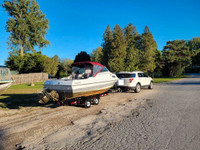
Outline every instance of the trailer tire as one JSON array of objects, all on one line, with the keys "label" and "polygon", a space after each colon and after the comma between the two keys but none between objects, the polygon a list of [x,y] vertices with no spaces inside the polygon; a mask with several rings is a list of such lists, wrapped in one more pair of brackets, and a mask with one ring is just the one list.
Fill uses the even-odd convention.
[{"label": "trailer tire", "polygon": [[96,105],[100,104],[99,103],[100,98],[94,98],[93,100],[93,104]]},{"label": "trailer tire", "polygon": [[91,103],[90,100],[85,100],[85,108],[90,108],[91,107]]}]

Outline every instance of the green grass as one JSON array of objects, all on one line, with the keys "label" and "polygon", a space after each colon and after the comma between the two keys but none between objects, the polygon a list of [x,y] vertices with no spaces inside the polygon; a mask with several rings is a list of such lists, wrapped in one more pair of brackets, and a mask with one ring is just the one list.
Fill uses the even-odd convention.
[{"label": "green grass", "polygon": [[183,78],[186,78],[190,76],[188,75],[181,75],[180,77],[166,78],[153,78],[153,82],[156,83],[162,83],[171,81],[176,80]]},{"label": "green grass", "polygon": [[38,89],[43,88],[43,86],[44,82],[37,82],[33,84],[35,85],[33,86],[29,86],[31,85],[27,83],[18,85],[13,85],[8,89]]},{"label": "green grass", "polygon": [[179,79],[181,78],[153,78],[153,82],[156,83],[160,83],[167,82]]}]

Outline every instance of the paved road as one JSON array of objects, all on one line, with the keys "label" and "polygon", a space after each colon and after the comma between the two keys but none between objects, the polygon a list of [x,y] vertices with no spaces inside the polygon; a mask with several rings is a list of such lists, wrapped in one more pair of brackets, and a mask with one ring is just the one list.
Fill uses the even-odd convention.
[{"label": "paved road", "polygon": [[154,90],[158,92],[152,92],[152,95],[148,102],[150,107],[148,109],[139,111],[137,116],[135,113],[117,124],[112,126],[106,131],[97,139],[87,142],[83,144],[74,146],[73,149],[89,149],[93,150],[110,149],[118,149],[151,150],[196,150],[200,149],[200,75],[195,75],[191,77],[193,78],[188,78],[171,83],[157,85]]}]

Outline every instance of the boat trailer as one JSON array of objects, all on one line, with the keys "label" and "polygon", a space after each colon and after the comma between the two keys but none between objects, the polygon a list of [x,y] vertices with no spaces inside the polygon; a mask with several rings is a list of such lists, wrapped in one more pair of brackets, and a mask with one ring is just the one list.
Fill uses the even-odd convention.
[{"label": "boat trailer", "polygon": [[100,94],[96,95],[89,96],[85,97],[81,97],[70,99],[63,99],[63,100],[59,98],[59,93],[58,93],[54,90],[50,92],[47,92],[44,88],[44,90],[40,92],[40,98],[39,103],[41,104],[45,104],[49,102],[51,100],[60,105],[67,105],[84,106],[86,108],[90,108],[92,104],[94,105],[98,105],[100,100],[100,97],[103,97],[109,95],[111,93],[116,93],[121,92],[120,89],[114,90],[115,89],[111,89],[105,93]]}]

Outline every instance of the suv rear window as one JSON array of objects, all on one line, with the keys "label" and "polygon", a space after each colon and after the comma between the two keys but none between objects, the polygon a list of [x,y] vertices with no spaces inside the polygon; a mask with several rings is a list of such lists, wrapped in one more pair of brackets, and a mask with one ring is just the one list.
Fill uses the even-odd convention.
[{"label": "suv rear window", "polygon": [[134,78],[136,76],[135,73],[133,74],[117,74],[117,77],[120,78]]}]

